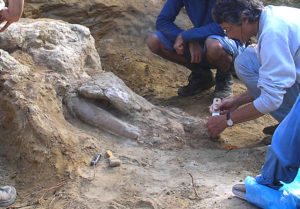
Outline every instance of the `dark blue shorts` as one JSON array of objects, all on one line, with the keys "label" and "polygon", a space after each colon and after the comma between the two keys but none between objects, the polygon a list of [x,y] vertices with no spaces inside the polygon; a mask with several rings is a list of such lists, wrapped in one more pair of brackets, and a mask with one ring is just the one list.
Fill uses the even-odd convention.
[{"label": "dark blue shorts", "polygon": [[[230,39],[226,36],[224,37],[216,35],[212,35],[207,38],[216,39],[221,43],[221,44],[223,48],[226,52],[227,53],[233,57],[234,60],[241,52],[242,52],[244,48],[242,44],[238,41],[231,39]],[[154,31],[153,33],[158,37],[161,42],[165,47],[167,49],[171,51],[175,51],[173,47],[174,43],[175,42],[171,41],[164,36],[160,31]],[[204,50],[204,52],[206,51],[204,41],[200,42],[200,44]],[[186,51],[185,55],[188,58],[190,58],[189,50]]]}]

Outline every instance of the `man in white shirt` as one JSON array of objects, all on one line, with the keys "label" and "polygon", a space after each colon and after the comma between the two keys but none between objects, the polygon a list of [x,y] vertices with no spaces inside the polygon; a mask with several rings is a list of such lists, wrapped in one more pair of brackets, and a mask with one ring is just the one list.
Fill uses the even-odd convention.
[{"label": "man in white shirt", "polygon": [[298,150],[300,146],[300,118],[299,120],[300,99],[300,10],[295,8],[279,6],[265,6],[258,0],[218,0],[213,10],[213,16],[216,22],[222,26],[228,37],[238,39],[242,42],[247,42],[252,36],[257,36],[258,43],[256,48],[249,47],[235,59],[235,69],[237,74],[247,87],[248,91],[229,99],[224,99],[219,106],[223,115],[208,118],[207,126],[211,137],[215,138],[226,128],[235,124],[255,119],[265,114],[269,113],[276,119],[281,122],[274,134],[271,145],[268,150],[266,162],[262,169],[262,174],[256,177],[257,182],[273,188],[277,188],[281,186],[280,180],[287,183],[292,182],[298,171],[300,164],[300,153]]}]

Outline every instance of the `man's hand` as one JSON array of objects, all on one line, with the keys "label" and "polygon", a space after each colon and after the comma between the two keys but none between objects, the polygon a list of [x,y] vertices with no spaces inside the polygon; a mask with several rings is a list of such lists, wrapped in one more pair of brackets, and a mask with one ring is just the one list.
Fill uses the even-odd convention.
[{"label": "man's hand", "polygon": [[[220,114],[222,115],[227,113],[230,112],[231,112],[238,108],[239,106],[235,100],[234,98],[225,98],[227,99],[223,99],[220,104],[216,105],[216,109],[220,110]],[[212,114],[214,110],[213,109],[213,105],[211,105],[210,104],[209,109],[210,114]]]},{"label": "man's hand", "polygon": [[[238,101],[233,98],[226,98],[228,99],[223,99],[220,104],[216,106],[216,109],[220,109],[220,114],[222,115],[209,117],[206,125],[207,125],[208,132],[211,138],[214,139],[218,138],[219,134],[223,132],[227,127],[227,120],[225,115],[227,112],[231,112],[237,109],[239,106]],[[213,111],[213,105],[211,105],[209,109],[209,110],[212,115]]]},{"label": "man's hand", "polygon": [[189,48],[191,56],[191,63],[200,63],[202,61],[202,57],[204,53],[201,46],[200,46],[199,42],[189,42]]},{"label": "man's hand", "polygon": [[182,38],[182,36],[183,35],[179,34],[176,39],[173,47],[175,50],[177,54],[182,55],[184,54],[185,46],[185,44]]},{"label": "man's hand", "polygon": [[221,115],[225,114],[229,112],[233,112],[235,110],[240,106],[236,100],[235,97],[231,97],[233,98],[227,98],[222,100],[222,102],[216,107],[220,109],[220,113]]},{"label": "man's hand", "polygon": [[214,139],[218,138],[218,137],[222,131],[223,132],[226,128],[227,127],[227,123],[226,116],[225,115],[221,115],[219,116],[215,116],[209,117],[206,125],[207,125],[208,132],[211,138]]},{"label": "man's hand", "polygon": [[0,24],[6,21],[6,24],[1,28],[0,32],[2,32],[6,30],[12,23],[18,21],[22,15],[24,2],[23,0],[9,0],[9,4],[8,8],[6,7],[4,7],[0,13],[1,15]]}]

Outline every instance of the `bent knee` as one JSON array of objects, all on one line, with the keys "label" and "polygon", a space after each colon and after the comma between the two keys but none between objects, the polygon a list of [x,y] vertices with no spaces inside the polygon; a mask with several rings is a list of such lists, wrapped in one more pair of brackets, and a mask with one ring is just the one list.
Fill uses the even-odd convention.
[{"label": "bent knee", "polygon": [[223,47],[219,40],[211,38],[208,38],[205,43],[206,47],[206,55],[209,61],[214,63],[218,63],[221,62],[223,66],[224,65],[230,65],[233,59],[231,55],[226,52]]},{"label": "bent knee", "polygon": [[234,68],[235,68],[237,73],[241,73],[243,72],[242,68],[243,69],[245,68],[241,67],[245,65],[244,60],[243,56],[244,57],[243,53],[242,53],[240,54],[235,58],[234,63]]},{"label": "bent knee", "polygon": [[255,49],[251,47],[247,47],[243,53],[239,54],[236,58],[234,62],[234,66],[236,70],[237,73],[242,75],[245,74],[254,73],[258,70],[260,66]]},{"label": "bent knee", "polygon": [[160,45],[161,43],[159,39],[155,34],[151,33],[150,33],[147,38],[146,41],[146,43],[148,47],[153,53],[158,54],[160,50]]},{"label": "bent knee", "polygon": [[209,62],[214,65],[220,70],[225,72],[229,70],[232,62],[233,60],[232,56],[225,51],[222,45],[219,40],[211,38],[208,38],[205,43],[206,45],[206,56]]},{"label": "bent knee", "polygon": [[225,52],[222,45],[221,44],[217,39],[209,38],[207,38],[205,42],[206,48],[206,52],[209,57],[216,57],[214,56],[219,55],[223,53],[224,52]]}]

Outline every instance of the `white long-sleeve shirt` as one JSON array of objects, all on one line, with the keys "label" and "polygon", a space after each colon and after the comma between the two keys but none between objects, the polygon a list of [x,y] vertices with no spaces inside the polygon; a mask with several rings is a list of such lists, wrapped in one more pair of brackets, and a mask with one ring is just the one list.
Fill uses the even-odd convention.
[{"label": "white long-sleeve shirt", "polygon": [[282,103],[287,88],[289,88],[296,83],[300,84],[300,9],[280,6],[267,6],[263,11],[260,18],[259,25],[258,43],[257,47],[258,53],[258,58],[261,65],[259,72],[258,88],[261,90],[261,95],[254,101],[254,105],[257,110],[264,114],[271,112],[279,108]]}]

